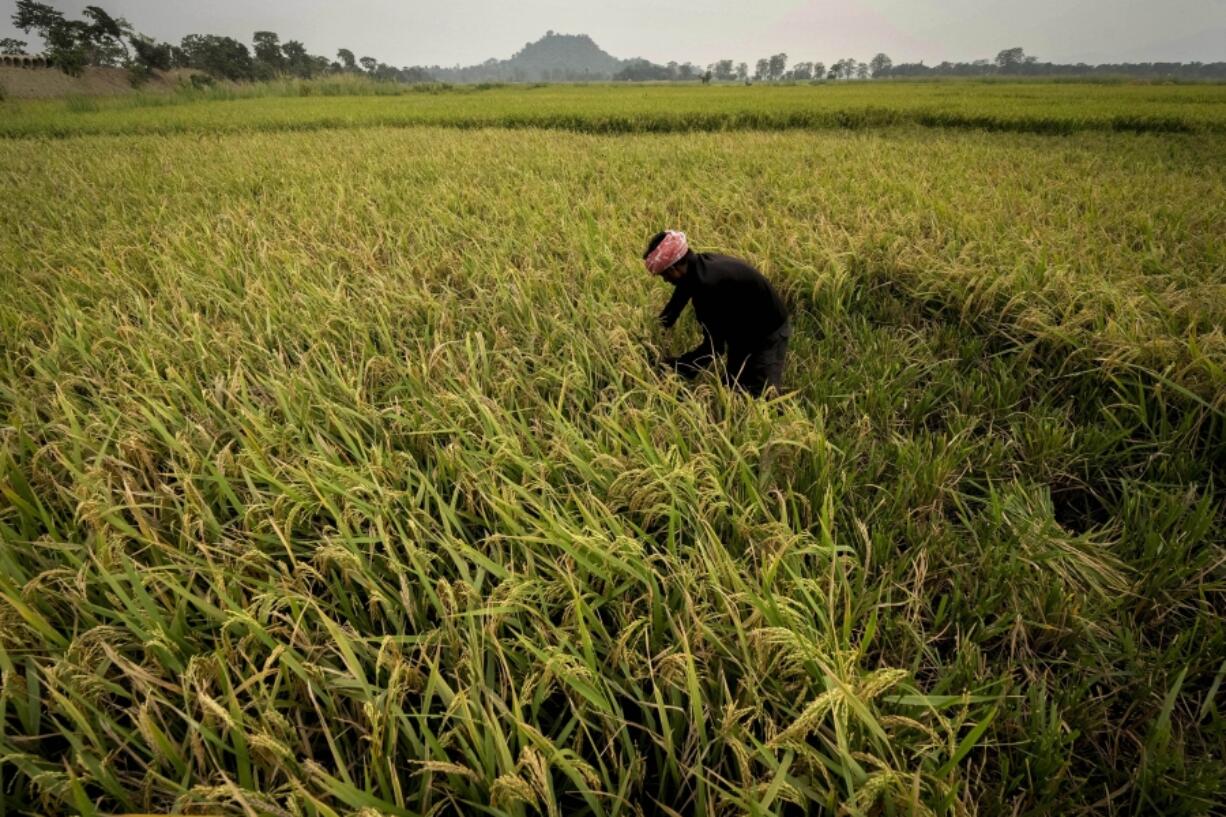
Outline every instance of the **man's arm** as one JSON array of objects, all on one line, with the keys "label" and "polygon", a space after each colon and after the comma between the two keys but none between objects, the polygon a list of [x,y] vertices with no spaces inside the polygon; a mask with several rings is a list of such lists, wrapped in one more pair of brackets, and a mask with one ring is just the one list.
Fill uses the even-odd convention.
[{"label": "man's arm", "polygon": [[663,328],[671,328],[679,318],[690,299],[689,287],[677,286],[672,296],[659,315],[658,320]]},{"label": "man's arm", "polygon": [[679,357],[666,359],[665,364],[675,369],[677,373],[688,379],[693,379],[703,369],[710,365],[714,360],[719,351],[722,351],[722,344],[718,344],[704,329],[704,335],[702,343],[697,347]]}]

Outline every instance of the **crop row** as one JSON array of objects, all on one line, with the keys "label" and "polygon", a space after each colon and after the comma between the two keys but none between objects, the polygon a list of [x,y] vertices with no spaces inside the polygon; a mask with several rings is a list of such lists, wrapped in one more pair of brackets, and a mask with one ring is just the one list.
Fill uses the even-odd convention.
[{"label": "crop row", "polygon": [[257,97],[217,98],[216,94],[137,95],[113,100],[71,99],[67,101],[6,103],[0,137],[59,137],[94,134],[310,130],[326,128],[414,126],[544,128],[602,134],[746,130],[857,129],[908,126],[1054,134],[1094,131],[1181,133],[1222,131],[1226,126],[1226,93],[1221,86],[1070,86],[1051,84],[907,83],[896,85],[757,88],[613,87],[506,87],[382,97]]}]

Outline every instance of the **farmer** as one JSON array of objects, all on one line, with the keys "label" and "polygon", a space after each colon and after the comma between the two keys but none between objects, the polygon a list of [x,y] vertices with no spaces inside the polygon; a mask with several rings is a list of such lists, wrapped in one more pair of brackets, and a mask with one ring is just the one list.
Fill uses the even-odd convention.
[{"label": "farmer", "polygon": [[658,317],[663,328],[671,328],[689,302],[693,302],[696,317],[703,331],[703,341],[698,347],[679,357],[666,359],[662,362],[690,380],[722,354],[726,354],[726,380],[731,384],[759,397],[769,386],[781,392],[788,340],[792,332],[786,309],[779,295],[763,275],[747,263],[727,256],[690,251],[684,232],[669,231],[657,234],[649,242],[643,257],[648,271],[675,286],[674,294]]}]

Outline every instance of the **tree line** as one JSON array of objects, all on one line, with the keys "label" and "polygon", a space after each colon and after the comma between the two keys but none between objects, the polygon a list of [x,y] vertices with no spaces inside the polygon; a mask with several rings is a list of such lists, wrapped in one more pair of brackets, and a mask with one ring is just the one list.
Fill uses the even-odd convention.
[{"label": "tree line", "polygon": [[922,62],[895,64],[887,54],[879,53],[866,63],[852,58],[839,59],[828,66],[820,61],[798,62],[788,67],[788,54],[782,53],[758,59],[751,74],[746,63],[733,64],[733,60],[721,60],[710,64],[702,74],[691,77],[679,77],[659,66],[635,69],[635,76],[617,77],[624,79],[675,79],[698,78],[705,80],[774,82],[783,81],[826,81],[929,77],[1125,77],[1200,80],[1226,79],[1226,62],[1203,63],[1199,62],[1120,63],[1095,65],[1042,62],[1019,47],[1001,50],[994,60],[982,59],[967,63],[942,62],[929,67]]},{"label": "tree line", "polygon": [[[310,54],[300,40],[281,41],[277,32],[255,31],[251,47],[231,37],[207,34],[188,34],[177,45],[158,41],[139,33],[123,17],[114,17],[98,6],[86,6],[81,20],[70,19],[51,5],[33,0],[18,0],[12,23],[21,31],[38,35],[44,42],[44,53],[50,64],[73,76],[80,76],[87,66],[127,68],[135,85],[152,75],[152,71],[179,68],[195,69],[212,78],[239,81],[255,81],[286,77],[310,78],[332,74],[363,74],[382,81],[427,82],[434,78],[422,67],[396,67],[367,56],[357,58],[352,50],[340,48],[335,59]],[[23,53],[28,43],[12,37],[0,39],[0,52],[7,54]]]},{"label": "tree line", "polygon": [[868,79],[873,75],[870,67],[882,60],[888,65],[890,60],[882,53],[870,64],[858,63],[853,59],[839,60],[828,69],[822,61],[801,61],[789,66],[787,53],[780,53],[757,60],[752,70],[748,63],[725,59],[710,63],[704,69],[689,62],[681,64],[672,61],[666,65],[659,65],[642,59],[629,61],[626,67],[611,78],[616,81],[680,81],[695,80],[707,83],[714,81],[733,82],[766,82],[852,79]]},{"label": "tree line", "polygon": [[[19,30],[41,36],[47,61],[70,75],[80,75],[87,66],[127,67],[135,85],[159,70],[189,67],[212,78],[239,81],[256,81],[284,77],[310,78],[338,74],[362,74],[379,81],[430,82],[443,73],[448,81],[480,81],[493,71],[499,79],[517,81],[519,69],[492,61],[465,69],[457,68],[394,67],[368,56],[358,58],[352,50],[340,48],[334,59],[309,53],[300,40],[281,41],[277,32],[255,31],[251,47],[229,36],[190,33],[177,44],[159,42],[138,32],[123,17],[114,17],[97,5],[86,6],[79,20],[70,19],[51,5],[33,0],[18,0],[12,21]],[[753,65],[724,58],[702,68],[690,62],[659,64],[642,59],[626,60],[617,71],[597,72],[557,65],[540,71],[545,81],[582,81],[586,80],[739,82],[828,81],[937,77],[1126,77],[1202,80],[1226,80],[1226,62],[1085,64],[1042,63],[1018,46],[1000,51],[994,60],[982,59],[967,63],[895,63],[883,52],[864,63],[847,57],[827,65],[821,61],[801,61],[790,65],[786,52],[760,58]],[[23,53],[28,43],[12,38],[0,38],[0,54]]]},{"label": "tree line", "polygon": [[1121,77],[1197,80],[1226,80],[1226,62],[1168,62],[1122,63],[1090,65],[1085,63],[1065,64],[1039,61],[1036,57],[1026,54],[1021,46],[1000,51],[994,60],[981,59],[968,63],[953,63],[946,61],[929,67],[922,62],[892,65],[879,75],[875,71],[873,77],[985,77],[994,76],[1017,77]]}]

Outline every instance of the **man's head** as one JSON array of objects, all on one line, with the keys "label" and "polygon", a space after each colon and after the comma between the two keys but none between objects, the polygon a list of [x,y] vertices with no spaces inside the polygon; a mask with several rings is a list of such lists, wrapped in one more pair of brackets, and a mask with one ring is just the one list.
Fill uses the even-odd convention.
[{"label": "man's head", "polygon": [[666,231],[655,234],[649,242],[643,256],[647,269],[652,273],[658,275],[673,284],[678,283],[688,271],[688,260],[690,253],[685,233],[673,231]]}]

